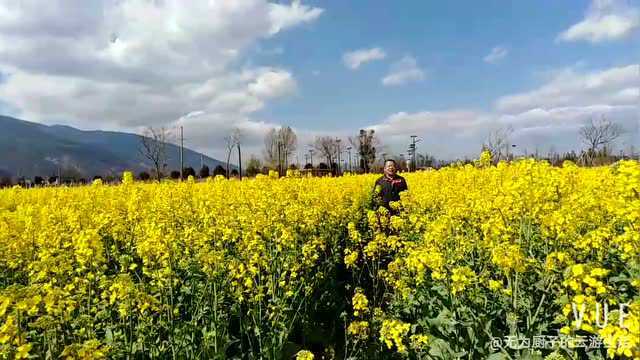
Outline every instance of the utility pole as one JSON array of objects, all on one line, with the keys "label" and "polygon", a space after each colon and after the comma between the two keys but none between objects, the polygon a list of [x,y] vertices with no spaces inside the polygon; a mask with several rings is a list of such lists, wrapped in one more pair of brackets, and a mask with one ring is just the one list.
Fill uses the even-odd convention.
[{"label": "utility pole", "polygon": [[417,139],[417,135],[411,135],[411,143],[409,146],[409,154],[411,157],[411,167],[413,168],[413,172],[417,170],[416,157],[416,143],[417,143],[422,140],[421,139]]},{"label": "utility pole", "polygon": [[180,178],[182,181],[183,177],[184,159],[184,157],[183,159],[184,147],[183,128],[182,124],[180,127]]},{"label": "utility pole", "polygon": [[279,176],[282,176],[282,168],[281,149],[281,144],[279,140],[278,140],[277,144],[278,160],[278,172]]},{"label": "utility pole", "polygon": [[352,147],[350,146],[347,147],[348,153],[348,159],[349,163],[348,164],[349,172],[352,172],[352,168],[351,155],[351,151]]},{"label": "utility pole", "polygon": [[337,171],[336,175],[340,175],[341,159],[341,150],[340,146],[341,142],[341,139],[337,138],[336,140],[337,146],[337,167]]},{"label": "utility pole", "polygon": [[[637,117],[635,133],[631,138],[632,145],[631,146],[630,153],[631,151],[630,158],[633,159],[634,157],[635,148],[634,150],[634,144],[640,144],[640,99],[637,100],[639,100],[637,104],[637,113],[638,111]],[[640,81],[640,63],[638,63],[638,80],[637,85]],[[640,160],[640,153],[637,157],[637,160]]]},{"label": "utility pole", "polygon": [[310,158],[310,162],[313,168],[313,155],[314,151],[313,149],[309,149]]},{"label": "utility pole", "polygon": [[284,158],[283,167],[285,174],[288,168],[288,151],[284,151],[285,149],[285,145],[286,144],[282,143],[282,147],[284,155]]},{"label": "utility pole", "polygon": [[239,179],[242,180],[242,168],[241,151],[241,147],[239,141],[237,144],[238,153],[239,169]]},{"label": "utility pole", "polygon": [[201,165],[200,169],[202,169],[204,166],[204,156],[205,155],[201,154]]}]

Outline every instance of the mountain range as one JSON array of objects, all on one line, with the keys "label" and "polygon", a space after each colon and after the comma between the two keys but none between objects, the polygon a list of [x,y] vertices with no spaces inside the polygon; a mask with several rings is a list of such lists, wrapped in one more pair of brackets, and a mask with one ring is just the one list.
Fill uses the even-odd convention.
[{"label": "mountain range", "polygon": [[[72,176],[90,178],[97,175],[119,177],[122,171],[129,170],[138,173],[145,170],[151,173],[152,165],[150,161],[145,159],[139,151],[141,142],[139,135],[121,132],[105,131],[86,131],[63,125],[45,125],[0,115],[0,176],[23,177],[32,178],[36,176],[47,177],[57,175],[59,169],[64,176]],[[212,170],[218,165],[226,166],[223,162],[189,149],[184,149],[184,167],[190,166],[198,171],[202,162]],[[167,167],[171,170],[179,170],[179,147],[167,142]]]}]

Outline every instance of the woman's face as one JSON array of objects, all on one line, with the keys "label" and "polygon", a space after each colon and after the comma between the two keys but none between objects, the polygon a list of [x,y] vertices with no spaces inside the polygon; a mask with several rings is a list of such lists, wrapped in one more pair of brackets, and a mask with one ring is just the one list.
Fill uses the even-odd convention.
[{"label": "woman's face", "polygon": [[395,163],[392,161],[387,161],[386,163],[385,161],[384,171],[385,175],[389,176],[393,176],[395,175],[397,171]]}]

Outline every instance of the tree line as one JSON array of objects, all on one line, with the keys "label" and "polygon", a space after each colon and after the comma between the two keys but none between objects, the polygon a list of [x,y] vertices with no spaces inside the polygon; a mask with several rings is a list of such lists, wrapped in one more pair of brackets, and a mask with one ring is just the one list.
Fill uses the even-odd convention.
[{"label": "tree line", "polygon": [[[148,170],[137,174],[137,179],[142,181],[168,179],[180,180],[190,177],[204,179],[210,176],[222,176],[229,178],[253,177],[259,174],[267,174],[271,171],[276,171],[282,176],[291,168],[318,176],[329,175],[337,176],[347,172],[358,173],[381,172],[384,159],[394,159],[402,171],[429,168],[439,168],[454,163],[471,163],[473,159],[468,158],[445,161],[437,159],[427,153],[416,153],[408,159],[404,155],[383,152],[382,143],[373,129],[360,129],[356,135],[344,138],[333,136],[319,136],[299,150],[297,133],[289,126],[270,129],[264,136],[262,159],[252,154],[243,171],[241,157],[242,131],[234,128],[225,139],[225,166],[219,164],[212,170],[203,163],[198,171],[190,166],[183,166],[182,170],[167,170],[167,129],[149,127],[140,137],[139,153],[151,165]],[[603,117],[596,120],[592,119],[580,128],[579,136],[584,146],[583,150],[560,153],[552,149],[543,155],[536,151],[522,156],[545,160],[558,167],[567,159],[583,166],[594,166],[610,164],[620,159],[634,156],[635,150],[631,149],[630,154],[615,154],[612,149],[615,142],[624,132],[621,126]],[[32,179],[21,177],[14,179],[7,173],[0,172],[0,188],[14,185],[31,186],[87,184],[92,180],[101,179],[106,182],[119,182],[119,175],[97,176],[89,180],[73,169],[65,169],[56,175],[46,177],[36,176]],[[513,127],[504,127],[491,131],[480,150],[491,152],[494,163],[514,160],[517,145],[512,143]],[[231,158],[237,150],[238,167],[231,166]],[[298,158],[302,152],[303,159]]]}]

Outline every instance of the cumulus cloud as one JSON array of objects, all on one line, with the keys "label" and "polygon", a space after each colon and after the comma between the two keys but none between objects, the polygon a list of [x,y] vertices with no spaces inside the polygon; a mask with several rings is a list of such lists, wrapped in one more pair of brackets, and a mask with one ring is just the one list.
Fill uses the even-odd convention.
[{"label": "cumulus cloud", "polygon": [[500,46],[496,46],[491,50],[489,54],[488,54],[483,58],[484,62],[491,64],[496,64],[506,57],[508,54],[508,50],[504,47]]},{"label": "cumulus cloud", "polygon": [[435,112],[426,111],[414,113],[399,112],[389,116],[379,124],[370,127],[378,132],[388,135],[402,135],[417,132],[421,132],[437,130],[456,131],[462,131],[473,124],[477,124],[483,121],[481,113],[467,110],[452,110]]},{"label": "cumulus cloud", "polygon": [[618,149],[627,149],[634,145],[637,151],[640,144],[640,123],[637,118],[640,89],[637,64],[590,71],[579,71],[574,68],[558,70],[547,82],[532,90],[518,94],[507,95],[497,99],[494,109],[487,112],[470,109],[437,111],[424,111],[411,113],[401,112],[393,114],[371,126],[390,147],[402,151],[406,148],[410,134],[423,138],[419,151],[434,154],[438,157],[448,159],[476,156],[491,131],[508,127],[514,129],[510,140],[517,145],[516,154],[532,153],[538,151],[545,155],[547,151],[568,151],[582,149],[579,130],[588,120],[605,117],[621,125],[625,132],[616,144]]},{"label": "cumulus cloud", "polygon": [[587,41],[593,43],[597,43],[612,40],[617,40],[628,36],[640,27],[640,8],[628,6],[623,0],[593,0],[583,20],[573,25],[558,36],[558,41]]},{"label": "cumulus cloud", "polygon": [[271,34],[274,34],[286,28],[295,26],[301,23],[310,23],[317,19],[324,11],[323,9],[306,6],[301,4],[300,0],[294,0],[291,5],[276,4],[274,3],[270,4],[270,19],[272,24],[271,29]]},{"label": "cumulus cloud", "polygon": [[261,99],[270,99],[292,94],[296,91],[296,83],[291,74],[285,71],[277,71],[271,70],[262,74],[247,86],[250,93]]},{"label": "cumulus cloud", "polygon": [[361,65],[372,61],[384,59],[387,56],[383,49],[376,47],[375,48],[365,49],[361,49],[348,52],[343,55],[343,63],[349,68],[353,70],[358,69]]},{"label": "cumulus cloud", "polygon": [[[200,115],[187,120],[199,125],[199,134],[223,133],[235,126],[245,127],[250,132],[259,131],[267,125],[252,118],[252,113],[263,108],[267,102],[294,94],[297,87],[295,78],[288,70],[274,66],[238,66],[249,51],[262,40],[299,25],[313,22],[323,13],[322,9],[305,5],[296,0],[289,4],[268,2],[264,0],[209,1],[186,2],[177,0],[155,1],[133,0],[97,0],[89,3],[52,0],[45,6],[38,0],[0,0],[0,73],[9,74],[0,85],[0,99],[18,110],[18,116],[34,121],[61,121],[82,128],[114,129],[135,131],[142,127],[168,125],[194,110],[203,111]],[[196,141],[200,136],[194,136],[193,147],[200,149],[212,143],[211,139]]]},{"label": "cumulus cloud", "polygon": [[411,56],[406,56],[392,65],[388,74],[381,80],[383,85],[388,86],[398,86],[407,84],[413,82],[417,82],[422,80],[426,77],[424,71],[419,67],[415,58]]},{"label": "cumulus cloud", "polygon": [[496,101],[496,106],[499,111],[508,113],[519,112],[534,108],[545,108],[569,106],[585,106],[595,104],[601,104],[622,105],[631,104],[638,99],[638,90],[639,84],[638,76],[639,70],[638,65],[630,65],[589,72],[580,72],[573,67],[566,68],[556,72],[550,81],[536,89],[526,92],[501,97]]},{"label": "cumulus cloud", "polygon": [[440,159],[450,159],[478,153],[482,143],[481,139],[488,134],[489,130],[496,126],[497,121],[488,114],[472,110],[454,109],[443,111],[424,111],[412,113],[400,112],[390,115],[377,124],[371,126],[386,147],[393,151],[406,152],[410,135],[415,135],[422,139],[419,145],[419,152],[433,154]]}]

